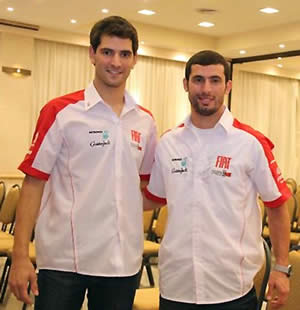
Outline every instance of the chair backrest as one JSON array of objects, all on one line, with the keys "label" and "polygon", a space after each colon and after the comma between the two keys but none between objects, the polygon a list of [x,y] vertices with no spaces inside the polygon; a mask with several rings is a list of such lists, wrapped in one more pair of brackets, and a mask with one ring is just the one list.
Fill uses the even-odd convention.
[{"label": "chair backrest", "polygon": [[144,234],[147,234],[151,228],[154,218],[154,210],[148,210],[143,212],[143,220],[144,230]]},{"label": "chair backrest", "polygon": [[296,181],[292,178],[287,178],[285,181],[288,186],[291,190],[292,193],[295,194],[297,190],[297,185]]},{"label": "chair backrest", "polygon": [[297,190],[295,194],[295,197],[297,205],[296,218],[297,221],[299,218],[300,201],[300,185],[299,187],[298,185]]},{"label": "chair backrest", "polygon": [[6,230],[6,225],[11,224],[13,224],[15,219],[16,207],[19,199],[20,193],[20,187],[17,183],[11,187],[7,193],[1,209],[0,212],[0,222],[2,222],[3,226],[2,225],[2,230]]},{"label": "chair backrest", "polygon": [[163,207],[161,207],[157,217],[156,223],[154,229],[154,233],[157,239],[162,239],[164,235],[167,223],[168,213],[167,205]]},{"label": "chair backrest", "polygon": [[261,309],[265,296],[265,294],[269,278],[271,267],[271,252],[269,247],[266,241],[263,238],[263,242],[265,254],[265,259],[264,263],[262,267],[255,277],[254,280],[254,285],[255,287],[258,300],[258,305],[257,310]]},{"label": "chair backrest", "polygon": [[[300,246],[297,246],[292,248],[289,254],[289,261],[290,263],[293,267],[292,274],[290,278],[290,291],[288,299],[286,305],[285,305],[279,309],[282,310],[298,310],[300,307],[300,254]],[[267,307],[268,310],[271,307]]]},{"label": "chair backrest", "polygon": [[293,224],[296,220],[297,206],[296,200],[294,195],[292,195],[287,201],[286,203],[288,208],[289,215],[290,217],[291,229],[292,231]]},{"label": "chair backrest", "polygon": [[264,203],[260,197],[259,196],[258,200],[260,208],[262,221],[262,230],[267,224],[267,214],[266,212]]},{"label": "chair backrest", "polygon": [[0,210],[2,205],[2,204],[5,198],[6,190],[5,184],[4,181],[0,181]]}]

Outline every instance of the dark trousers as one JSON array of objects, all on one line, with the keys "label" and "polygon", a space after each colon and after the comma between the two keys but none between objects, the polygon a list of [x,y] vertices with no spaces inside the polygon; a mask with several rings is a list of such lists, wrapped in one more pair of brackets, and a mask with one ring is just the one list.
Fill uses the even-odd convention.
[{"label": "dark trousers", "polygon": [[39,295],[35,299],[35,310],[80,310],[83,303],[86,291],[87,291],[88,305],[88,310],[131,310],[137,285],[137,275],[126,277],[104,277],[83,275],[75,273],[49,270],[40,270],[38,276]]},{"label": "dark trousers", "polygon": [[257,306],[257,299],[255,289],[253,288],[244,296],[235,300],[228,302],[216,304],[203,305],[201,304],[193,304],[173,301],[165,299],[160,296],[160,310],[256,310]]}]

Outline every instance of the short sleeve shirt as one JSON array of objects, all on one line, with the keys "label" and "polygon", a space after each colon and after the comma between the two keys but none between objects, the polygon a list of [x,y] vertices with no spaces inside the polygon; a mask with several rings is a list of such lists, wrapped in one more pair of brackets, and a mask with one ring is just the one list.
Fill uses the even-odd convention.
[{"label": "short sleeve shirt", "polygon": [[153,161],[156,138],[156,129],[151,113],[136,104],[129,94],[125,93],[125,103],[121,114],[118,118],[109,105],[104,102],[92,83],[88,88],[50,101],[41,111],[30,150],[19,167],[24,173],[47,181],[45,187],[36,227],[37,268],[77,272],[82,274],[106,276],[127,276],[135,274],[140,268],[143,248],[142,209],[142,201],[140,189],[140,179],[148,179]]},{"label": "short sleeve shirt", "polygon": [[145,192],[146,196],[155,201],[168,203],[168,225],[160,249],[159,259],[161,295],[165,298],[176,301],[201,304],[220,303],[236,299],[246,294],[253,285],[253,278],[262,265],[264,254],[261,239],[261,217],[257,199],[258,193],[269,207],[278,207],[290,197],[290,193],[281,175],[271,150],[274,145],[260,133],[234,119],[226,108],[221,118],[214,128],[201,130],[193,126],[189,118],[179,127],[165,134],[159,142],[149,184]]}]

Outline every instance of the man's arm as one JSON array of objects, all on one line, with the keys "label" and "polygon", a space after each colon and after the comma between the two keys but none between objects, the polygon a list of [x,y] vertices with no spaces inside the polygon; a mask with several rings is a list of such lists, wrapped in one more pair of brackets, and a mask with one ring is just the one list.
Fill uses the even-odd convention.
[{"label": "man's arm", "polygon": [[146,197],[145,196],[144,192],[143,195],[143,207],[144,211],[151,210],[158,208],[159,208],[165,205],[165,203],[162,203],[156,202],[152,200],[150,200]]},{"label": "man's arm", "polygon": [[[286,204],[283,204],[282,206],[274,208],[267,208],[268,222],[269,227],[273,253],[275,257],[275,263],[284,266],[288,266],[288,256],[290,240],[290,222],[288,210]],[[289,279],[286,274],[278,271],[273,270],[270,275],[269,283],[269,287],[267,295],[267,299],[268,299],[272,309],[278,309],[286,303],[288,297],[289,289]],[[276,297],[275,294],[279,294]]]},{"label": "man's arm", "polygon": [[38,295],[38,291],[36,275],[34,268],[29,257],[29,244],[39,211],[42,196],[44,187],[46,181],[35,178],[27,175],[24,180],[21,191],[21,193],[16,212],[16,221],[14,237],[14,244],[12,256],[12,264],[9,279],[9,283],[11,290],[18,299],[28,304],[32,304],[32,301],[27,292],[28,282],[30,282],[32,291],[34,295]]}]

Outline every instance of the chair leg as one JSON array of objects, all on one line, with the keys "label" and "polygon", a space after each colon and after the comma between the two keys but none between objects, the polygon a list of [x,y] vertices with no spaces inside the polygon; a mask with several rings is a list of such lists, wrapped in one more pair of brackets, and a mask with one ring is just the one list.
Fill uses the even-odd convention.
[{"label": "chair leg", "polygon": [[135,288],[139,289],[142,276],[144,265],[144,261],[142,261],[142,264],[138,275],[137,282],[137,287]]},{"label": "chair leg", "polygon": [[147,273],[147,274],[149,281],[151,287],[154,287],[155,285],[152,271],[150,263],[149,263],[145,265]]},{"label": "chair leg", "polygon": [[1,277],[0,284],[0,292],[1,294],[0,303],[4,302],[3,301],[3,297],[1,296],[5,294],[3,294],[5,284],[7,271],[10,265],[10,261],[9,258],[6,258],[5,265],[4,265]]},{"label": "chair leg", "polygon": [[2,288],[1,293],[0,299],[0,303],[3,303],[6,291],[7,288],[9,275],[10,271],[11,259],[9,258],[7,258],[4,268],[6,269],[4,271],[3,269],[2,279],[1,277],[0,287]]}]

